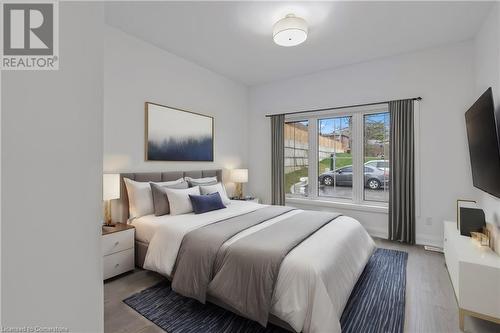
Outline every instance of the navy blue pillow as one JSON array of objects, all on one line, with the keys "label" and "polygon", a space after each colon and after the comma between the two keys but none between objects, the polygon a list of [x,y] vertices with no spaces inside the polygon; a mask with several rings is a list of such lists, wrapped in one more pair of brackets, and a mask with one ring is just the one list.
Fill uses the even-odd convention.
[{"label": "navy blue pillow", "polygon": [[190,200],[192,204],[195,214],[199,214],[215,210],[226,208],[226,207],[223,203],[219,193],[215,191],[215,193],[204,195],[189,195]]}]

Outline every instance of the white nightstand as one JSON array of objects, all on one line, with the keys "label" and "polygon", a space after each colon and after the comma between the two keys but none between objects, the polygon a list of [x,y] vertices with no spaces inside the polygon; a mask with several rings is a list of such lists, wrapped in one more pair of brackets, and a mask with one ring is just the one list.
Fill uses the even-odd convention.
[{"label": "white nightstand", "polygon": [[135,262],[134,261],[134,227],[127,224],[118,223],[113,227],[102,226],[102,243],[103,265],[103,278],[104,280],[134,269]]},{"label": "white nightstand", "polygon": [[231,200],[245,201],[249,202],[260,203],[260,199],[255,197],[246,197],[240,198],[232,197]]}]

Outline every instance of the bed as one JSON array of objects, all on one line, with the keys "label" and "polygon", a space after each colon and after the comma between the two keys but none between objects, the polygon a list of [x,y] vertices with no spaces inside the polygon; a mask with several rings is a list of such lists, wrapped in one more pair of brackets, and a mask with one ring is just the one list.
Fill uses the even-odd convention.
[{"label": "bed", "polygon": [[[352,290],[375,248],[374,242],[358,221],[350,217],[333,215],[332,222],[320,224],[316,231],[312,232],[289,251],[280,263],[270,299],[268,312],[262,321],[242,310],[220,290],[233,283],[236,291],[242,284],[237,276],[226,275],[223,279],[222,288],[217,275],[212,276],[206,286],[206,300],[264,324],[268,321],[295,332],[340,332],[340,318]],[[305,212],[299,209],[283,209],[251,202],[233,201],[224,209],[200,214],[166,215],[162,216],[146,215],[130,221],[136,229],[136,263],[143,268],[157,272],[172,280],[175,288],[176,278],[182,274],[182,257],[190,268],[193,264],[189,259],[188,236],[197,233],[204,237],[199,231],[214,226],[226,224],[232,226],[245,218],[251,219],[252,214],[269,214],[262,222],[243,229],[224,241],[219,252],[225,251],[257,235],[263,235],[287,221],[300,220],[304,216],[320,215],[329,219],[324,213]],[[208,170],[192,172],[144,173],[122,174],[122,176],[138,181],[166,181],[188,176],[195,178],[214,176],[221,180],[222,170]],[[128,215],[128,199],[122,183],[121,209],[123,221]],[[210,239],[206,245],[198,240],[189,246],[198,248],[209,247]],[[260,276],[251,280],[259,280]]]}]

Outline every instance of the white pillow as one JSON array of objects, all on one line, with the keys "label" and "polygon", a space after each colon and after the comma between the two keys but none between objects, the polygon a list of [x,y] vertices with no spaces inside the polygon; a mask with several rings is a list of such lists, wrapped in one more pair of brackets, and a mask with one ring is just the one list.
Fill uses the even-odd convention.
[{"label": "white pillow", "polygon": [[[138,182],[127,178],[123,178],[125,183],[129,200],[129,219],[134,219],[146,215],[153,214],[154,210],[152,194],[151,189],[150,182]],[[185,180],[182,178],[174,181],[162,182],[154,183],[160,186],[173,185],[177,184]]]},{"label": "white pillow", "polygon": [[197,186],[186,189],[178,189],[164,188],[164,190],[167,195],[170,207],[170,215],[178,215],[193,212],[193,209],[189,195],[200,195],[200,188]]},{"label": "white pillow", "polygon": [[230,204],[231,202],[224,187],[222,183],[218,182],[220,183],[218,183],[214,185],[200,185],[200,191],[202,195],[205,195],[214,193],[218,192],[223,202],[225,206],[226,205]]},{"label": "white pillow", "polygon": [[215,185],[218,181],[216,176],[212,177],[198,178],[185,177],[185,179],[190,185],[191,186],[212,185]]}]

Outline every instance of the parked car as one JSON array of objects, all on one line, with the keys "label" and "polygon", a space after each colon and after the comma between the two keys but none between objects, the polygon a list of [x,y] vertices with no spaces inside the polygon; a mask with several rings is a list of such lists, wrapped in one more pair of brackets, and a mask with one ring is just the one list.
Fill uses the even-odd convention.
[{"label": "parked car", "polygon": [[[319,176],[319,180],[320,184],[327,186],[348,186],[352,187],[352,173],[353,175],[352,164],[332,171],[328,171],[324,173]],[[389,181],[388,172],[380,169],[376,167],[364,165],[364,181],[365,187],[375,190],[388,186]]]},{"label": "parked car", "polygon": [[364,165],[366,166],[375,167],[384,171],[389,171],[389,161],[387,160],[373,160],[366,162]]}]

